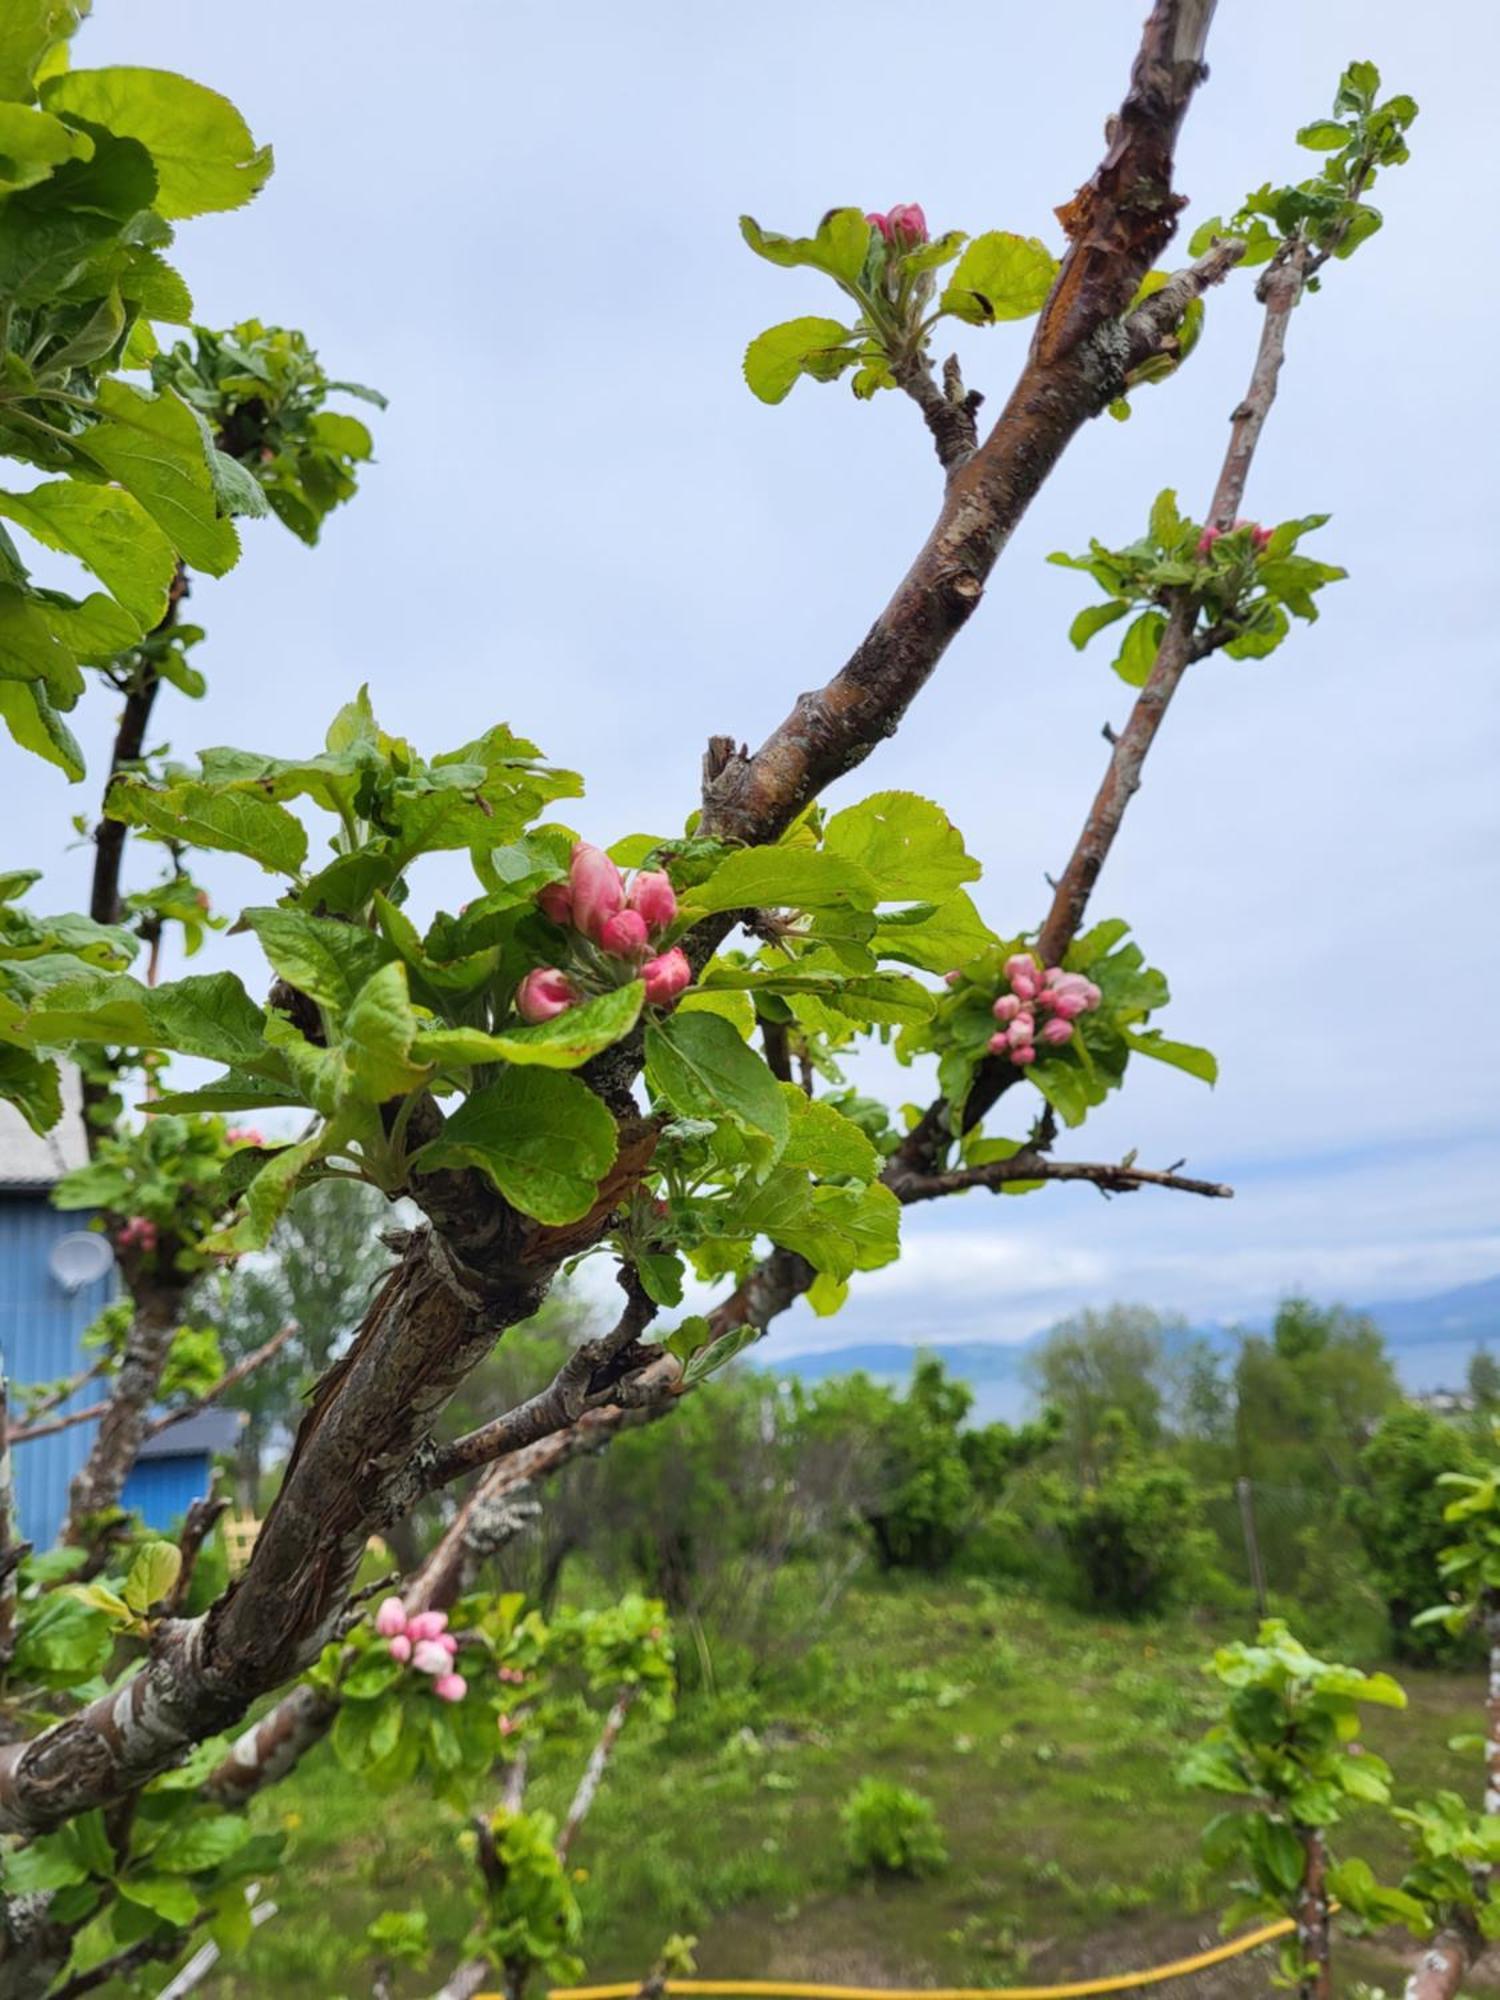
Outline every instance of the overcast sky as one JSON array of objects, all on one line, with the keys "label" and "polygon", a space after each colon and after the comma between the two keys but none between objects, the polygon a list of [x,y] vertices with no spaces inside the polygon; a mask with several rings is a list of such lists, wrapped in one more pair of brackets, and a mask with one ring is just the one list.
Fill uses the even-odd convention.
[{"label": "overcast sky", "polygon": [[[891,0],[768,0],[758,7],[450,0],[427,27],[388,0],[261,0],[252,29],[224,0],[98,0],[75,59],[174,67],[228,92],[277,154],[277,173],[251,210],[184,225],[177,254],[207,324],[256,316],[307,329],[330,368],[390,394],[364,490],[309,553],[272,523],[250,524],[240,568],[194,593],[209,700],[162,702],[162,728],[180,752],[229,741],[287,754],[318,745],[329,715],[365,679],[384,724],[437,751],[506,719],[590,781],[576,820],[591,839],[680,827],[710,732],[759,740],[801,690],[829,677],[884,603],[932,521],[940,479],[914,407],[805,383],[775,410],[750,398],[738,367],[745,341],[768,322],[836,309],[824,280],[757,261],[739,242],[737,215],[800,234],[829,206],[921,200],[935,229],[1004,227],[1060,244],[1051,209],[1091,172],[1129,67],[1143,6],[1086,0],[1068,9],[959,0],[925,16]],[[1095,905],[1126,917],[1175,990],[1166,1031],[1216,1048],[1223,1072],[1216,1092],[1148,1063],[1067,1149],[1190,1166],[1238,1185],[1232,1205],[1056,1188],[1021,1201],[974,1196],[907,1219],[908,1254],[830,1322],[799,1313],[779,1333],[785,1349],[872,1338],[1017,1337],[1080,1305],[1131,1296],[1197,1315],[1252,1316],[1290,1286],[1353,1299],[1420,1294],[1500,1272],[1500,1066],[1496,1048],[1494,511],[1495,255],[1473,241],[1475,145],[1490,114],[1497,34],[1491,9],[1423,10],[1391,0],[1223,0],[1178,160],[1190,228],[1264,180],[1311,171],[1292,130],[1325,111],[1342,64],[1366,56],[1421,103],[1412,160],[1377,189],[1388,227],[1297,313],[1287,370],[1246,503],[1257,518],[1332,512],[1312,551],[1352,573],[1269,662],[1202,666],[1174,709]],[[1255,312],[1246,280],[1212,301],[1205,341],[1178,379],[1081,434],[1016,535],[978,613],[901,730],[835,797],[897,785],[940,798],[986,865],[980,904],[1001,931],[1035,922],[1103,765],[1100,725],[1129,707],[1103,652],[1075,655],[1065,638],[1088,581],[1043,562],[1050,550],[1133,538],[1163,484],[1201,515],[1253,349]],[[5,768],[57,903],[83,899],[86,855],[65,849],[67,818],[93,796],[12,755]],[[965,376],[999,407],[1031,328],[960,331]],[[224,899],[259,897],[264,878],[230,863],[211,870]],[[80,732],[101,764],[108,706],[95,694]],[[429,873],[424,903],[463,895],[458,866]]]}]

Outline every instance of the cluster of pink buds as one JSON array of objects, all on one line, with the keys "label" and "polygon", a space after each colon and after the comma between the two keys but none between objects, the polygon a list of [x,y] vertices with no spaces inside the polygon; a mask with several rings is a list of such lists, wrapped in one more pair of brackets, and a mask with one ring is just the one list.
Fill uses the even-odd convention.
[{"label": "cluster of pink buds", "polygon": [[123,1250],[135,1249],[145,1252],[155,1251],[158,1243],[158,1226],[147,1217],[135,1216],[128,1219],[117,1232],[116,1241],[119,1248]]},{"label": "cluster of pink buds", "polygon": [[498,1678],[503,1684],[517,1686],[524,1685],[527,1677],[523,1669],[507,1666],[501,1666],[498,1670]]},{"label": "cluster of pink buds", "polygon": [[888,213],[873,212],[866,215],[866,221],[878,231],[887,244],[898,250],[907,250],[927,242],[929,233],[924,211],[918,203],[895,204]]},{"label": "cluster of pink buds", "polygon": [[1211,525],[1205,528],[1196,546],[1195,553],[1200,560],[1208,558],[1216,542],[1226,534],[1250,529],[1252,546],[1256,554],[1262,553],[1267,549],[1272,538],[1273,530],[1244,519],[1236,519],[1228,531]]},{"label": "cluster of pink buds", "polygon": [[232,1145],[246,1145],[261,1147],[265,1144],[264,1136],[257,1128],[245,1127],[231,1127],[226,1130],[225,1137],[227,1142]]},{"label": "cluster of pink buds", "polygon": [[[568,882],[550,884],[537,895],[538,908],[554,923],[571,929],[606,956],[624,961],[645,984],[647,1002],[667,1006],[692,982],[691,965],[680,947],[656,954],[652,946],[677,917],[677,902],[669,877],[662,871],[637,870],[628,882],[605,851],[581,842],[572,851]],[[557,967],[541,967],[526,975],[516,993],[516,1007],[524,1020],[533,1023],[549,1020],[579,1004],[587,995],[573,977]]]},{"label": "cluster of pink buds", "polygon": [[988,1044],[990,1052],[1024,1068],[1037,1060],[1039,1042],[1045,1047],[1061,1047],[1073,1039],[1077,1017],[1098,1008],[1102,996],[1098,986],[1081,974],[1054,967],[1044,971],[1034,955],[1024,952],[1011,955],[1004,967],[1009,990],[996,997],[992,1010],[1000,1027]]},{"label": "cluster of pink buds", "polygon": [[381,1602],[374,1619],[375,1631],[388,1642],[388,1652],[400,1665],[408,1664],[432,1679],[433,1694],[445,1702],[460,1702],[467,1692],[467,1680],[452,1667],[459,1641],[447,1629],[447,1613],[427,1610],[408,1616],[400,1599],[392,1595]]}]

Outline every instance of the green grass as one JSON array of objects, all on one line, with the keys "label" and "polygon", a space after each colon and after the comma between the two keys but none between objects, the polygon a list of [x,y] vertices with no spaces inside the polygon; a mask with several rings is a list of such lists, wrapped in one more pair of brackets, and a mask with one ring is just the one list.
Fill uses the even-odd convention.
[{"label": "green grass", "polygon": [[[577,1847],[591,1978],[640,1977],[670,1931],[696,1932],[701,1972],[883,1984],[1001,1985],[1144,1967],[1212,1942],[1224,1886],[1199,1864],[1196,1836],[1215,1803],[1176,1786],[1171,1766],[1213,1712],[1214,1695],[1200,1662],[1234,1628],[1226,1616],[1135,1625],[1102,1621],[963,1581],[906,1581],[851,1590],[829,1637],[789,1673],[774,1696],[696,1699],[656,1743],[628,1737]],[[282,1913],[259,1932],[242,1963],[202,1989],[219,2000],[320,2000],[369,1992],[363,1926],[384,1907],[426,1907],[441,1969],[453,1961],[468,1920],[452,1820],[420,1795],[376,1802],[345,1780],[325,1748],[256,1808],[292,1833],[289,1862],[273,1891]],[[874,1885],[850,1880],[837,1816],[848,1791],[868,1772],[907,1784],[933,1800],[953,1861],[929,1881]],[[1369,1741],[1395,1763],[1401,1790],[1475,1786],[1476,1769],[1446,1749],[1448,1737],[1477,1725],[1482,1691],[1475,1677],[1405,1674],[1411,1708],[1373,1720]],[[1342,1970],[1392,1987],[1404,1976],[1396,1950],[1369,1941],[1342,1950]],[[1198,1993],[1264,1992],[1268,1967],[1249,1962],[1193,1982]],[[1390,1838],[1351,1824],[1341,1843],[1393,1871],[1401,1858]],[[561,1804],[567,1786],[562,1772],[534,1788],[535,1803]],[[431,1978],[410,1977],[400,1993],[431,1992]]]}]

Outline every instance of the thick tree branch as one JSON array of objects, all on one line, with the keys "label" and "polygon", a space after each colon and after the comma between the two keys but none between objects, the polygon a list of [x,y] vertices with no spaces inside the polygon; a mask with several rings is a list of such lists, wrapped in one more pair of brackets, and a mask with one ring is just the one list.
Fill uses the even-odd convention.
[{"label": "thick tree branch", "polygon": [[1146,24],[1126,99],[1111,126],[1110,148],[1093,178],[1059,213],[1070,241],[1023,372],[989,437],[950,477],[938,522],[892,600],[841,671],[824,688],[800,697],[792,712],[753,756],[725,753],[706,783],[702,832],[753,844],[773,840],[825,786],[854,767],[893,730],[975,608],[1002,548],[1073,435],[1121,388],[1131,344],[1121,321],[1141,281],[1171,237],[1181,199],[1172,189],[1172,154],[1183,117],[1204,69],[1202,58],[1214,0],[1158,0]]},{"label": "thick tree branch", "polygon": [[618,1277],[628,1303],[610,1333],[582,1343],[570,1353],[546,1388],[491,1422],[441,1447],[417,1474],[425,1491],[433,1491],[470,1471],[518,1451],[572,1424],[588,1409],[610,1402],[627,1375],[661,1359],[659,1350],[643,1350],[637,1343],[659,1309],[644,1291],[632,1266],[621,1266]]}]

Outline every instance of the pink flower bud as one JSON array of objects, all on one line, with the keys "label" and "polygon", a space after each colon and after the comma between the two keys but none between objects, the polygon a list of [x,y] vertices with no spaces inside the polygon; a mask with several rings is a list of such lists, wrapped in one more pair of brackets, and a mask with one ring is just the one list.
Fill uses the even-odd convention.
[{"label": "pink flower bud", "polygon": [[1033,1002],[1041,989],[1033,972],[1017,975],[1011,980],[1012,991],[1020,1000],[1026,1003]]},{"label": "pink flower bud", "polygon": [[573,898],[568,883],[554,882],[545,886],[538,894],[536,900],[541,913],[557,925],[568,926],[573,922]]},{"label": "pink flower bud", "polygon": [[960,969],[952,969],[944,975],[944,983],[951,987],[960,983],[963,976]]},{"label": "pink flower bud", "polygon": [[645,984],[645,998],[650,1004],[667,1005],[692,983],[692,970],[685,953],[679,948],[674,948],[668,952],[647,961],[641,970]]},{"label": "pink flower bud", "polygon": [[409,1619],[406,1630],[414,1642],[437,1639],[447,1628],[448,1618],[447,1613],[436,1610],[427,1610],[418,1613]]},{"label": "pink flower bud", "polygon": [[570,865],[570,881],[574,925],[586,936],[598,944],[605,922],[625,907],[624,881],[615,863],[601,849],[581,842],[573,849]]},{"label": "pink flower bud", "polygon": [[1224,531],[1214,526],[1208,526],[1204,530],[1195,548],[1195,553],[1200,560],[1208,558],[1217,540],[1221,538]]},{"label": "pink flower bud", "polygon": [[1006,1033],[1007,1041],[1012,1050],[1030,1045],[1034,1039],[1035,1025],[1033,1016],[1029,1013],[1023,1012],[1010,1023]]},{"label": "pink flower bud", "polygon": [[996,1056],[1006,1056],[1009,1052],[1009,1045],[1006,1033],[1002,1030],[990,1036],[987,1046],[990,1053]]},{"label": "pink flower bud", "polygon": [[909,249],[928,241],[928,228],[924,212],[919,203],[896,204],[889,212],[886,218],[891,238],[899,248]]},{"label": "pink flower bud", "polygon": [[455,1703],[463,1700],[467,1692],[468,1685],[464,1675],[454,1672],[441,1674],[433,1683],[433,1693],[441,1700],[448,1703]]},{"label": "pink flower bud", "polygon": [[1056,1016],[1065,1023],[1075,1019],[1087,1010],[1087,997],[1078,992],[1070,989],[1059,991],[1054,1002]]},{"label": "pink flower bud", "polygon": [[891,231],[889,217],[885,214],[877,212],[867,213],[865,219],[881,236],[888,243],[891,239]]},{"label": "pink flower bud", "polygon": [[518,1726],[512,1717],[504,1712],[497,1716],[497,1724],[499,1732],[502,1737],[507,1737],[513,1734]]},{"label": "pink flower bud", "polygon": [[1012,1048],[1011,1057],[1014,1063],[1023,1067],[1033,1063],[1036,1059],[1037,1052],[1034,1046],[1027,1045],[1017,1048]]},{"label": "pink flower bud", "polygon": [[432,1676],[443,1676],[450,1670],[450,1655],[437,1639],[424,1639],[414,1645],[412,1655],[412,1664],[419,1672]]},{"label": "pink flower bud", "polygon": [[995,1018],[1002,1023],[1006,1023],[1014,1019],[1021,1010],[1022,1002],[1018,996],[1012,993],[999,995],[993,1004],[992,1011]]},{"label": "pink flower bud", "polygon": [[1065,1018],[1053,1018],[1045,1023],[1040,1032],[1041,1040],[1050,1046],[1062,1046],[1072,1039],[1074,1032],[1073,1024]]},{"label": "pink flower bud", "polygon": [[388,1650],[391,1657],[401,1664],[405,1664],[410,1661],[413,1649],[412,1642],[405,1634],[399,1634],[390,1638],[388,1642]]},{"label": "pink flower bud", "polygon": [[646,950],[648,943],[648,929],[646,919],[635,909],[623,909],[607,919],[601,927],[599,941],[604,950],[618,956],[627,957],[635,956]]},{"label": "pink flower bud", "polygon": [[1013,983],[1018,978],[1024,977],[1037,983],[1039,977],[1039,967],[1034,957],[1029,952],[1021,952],[1010,955],[1005,964],[1004,971],[1007,979]]},{"label": "pink flower bud", "polygon": [[258,1147],[263,1146],[265,1142],[262,1134],[257,1128],[241,1127],[229,1127],[225,1134],[226,1141],[231,1144],[243,1144]]},{"label": "pink flower bud", "polygon": [[1262,553],[1268,548],[1273,536],[1273,530],[1263,526],[1255,526],[1252,531],[1252,544],[1256,553]]},{"label": "pink flower bud", "polygon": [[146,1252],[152,1251],[158,1246],[158,1226],[147,1217],[136,1216],[128,1219],[118,1233],[117,1241],[121,1248],[134,1248]]},{"label": "pink flower bud", "polygon": [[450,1658],[454,1657],[459,1649],[459,1639],[451,1632],[444,1632],[438,1636],[436,1643],[444,1648]]},{"label": "pink flower bud", "polygon": [[522,979],[515,995],[516,1008],[524,1021],[534,1024],[553,1018],[577,1004],[581,996],[566,975],[556,968],[536,968]]},{"label": "pink flower bud", "polygon": [[1049,989],[1054,988],[1063,983],[1070,977],[1075,976],[1067,974],[1060,966],[1052,966],[1047,969],[1043,976],[1043,986]]},{"label": "pink flower bud", "polygon": [[633,877],[628,896],[628,906],[633,911],[638,912],[653,933],[668,927],[677,917],[677,900],[668,875],[662,871],[640,871]]},{"label": "pink flower bud", "polygon": [[407,1628],[407,1617],[401,1600],[395,1596],[389,1596],[381,1602],[374,1619],[375,1630],[380,1636],[388,1638],[404,1633]]}]

